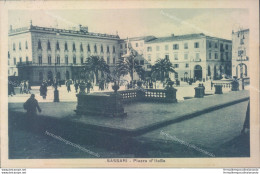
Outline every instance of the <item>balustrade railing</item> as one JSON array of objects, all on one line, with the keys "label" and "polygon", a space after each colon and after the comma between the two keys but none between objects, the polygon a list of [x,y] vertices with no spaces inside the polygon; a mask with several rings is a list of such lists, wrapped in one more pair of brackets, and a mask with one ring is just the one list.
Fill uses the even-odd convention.
[{"label": "balustrade railing", "polygon": [[223,87],[221,88],[230,89],[231,91],[232,85],[232,81],[231,80],[227,81],[215,81],[211,82],[211,91],[215,85],[220,85]]}]

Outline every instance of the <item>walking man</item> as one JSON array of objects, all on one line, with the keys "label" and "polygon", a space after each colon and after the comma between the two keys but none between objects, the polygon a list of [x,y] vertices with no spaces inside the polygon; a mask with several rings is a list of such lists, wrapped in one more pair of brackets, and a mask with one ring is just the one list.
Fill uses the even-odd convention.
[{"label": "walking man", "polygon": [[37,115],[37,109],[39,113],[40,111],[41,113],[41,108],[39,107],[38,102],[35,98],[35,95],[33,94],[31,94],[30,98],[25,102],[23,106],[26,111],[27,111],[26,116],[28,117],[26,117],[28,125],[29,130],[30,129],[34,129],[35,127],[35,118]]}]

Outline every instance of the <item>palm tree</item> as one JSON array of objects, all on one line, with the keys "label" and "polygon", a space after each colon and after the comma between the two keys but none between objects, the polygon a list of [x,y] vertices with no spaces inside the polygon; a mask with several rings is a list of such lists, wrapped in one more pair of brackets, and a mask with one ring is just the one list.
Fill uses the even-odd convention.
[{"label": "palm tree", "polygon": [[104,76],[104,74],[110,75],[109,65],[105,62],[103,58],[101,58],[98,56],[91,56],[87,58],[85,65],[83,69],[84,75],[85,73],[85,78],[88,78],[90,81],[90,79],[94,81],[94,75],[96,79],[96,82],[98,82],[98,73],[101,72],[101,75]]},{"label": "palm tree", "polygon": [[169,77],[169,73],[172,72],[172,73],[176,73],[176,72],[173,67],[172,63],[170,62],[169,58],[165,57],[167,58],[162,59],[158,59],[154,65],[152,67],[152,73],[154,77],[159,77],[162,83],[165,79],[165,78]]},{"label": "palm tree", "polygon": [[124,76],[128,74],[129,73],[131,77],[132,82],[133,81],[133,77],[134,73],[135,70],[141,79],[145,76],[144,75],[145,70],[141,67],[143,66],[138,65],[136,61],[133,60],[135,60],[135,56],[128,56],[130,57],[120,58],[119,59],[119,60],[117,64],[116,69],[117,77],[120,78],[122,76]]},{"label": "palm tree", "polygon": [[114,73],[114,78],[115,76],[114,80],[118,80],[119,81],[121,76],[124,76],[128,74],[130,68],[129,65],[128,60],[127,62],[126,58],[120,57],[118,61],[115,69],[113,73]]}]

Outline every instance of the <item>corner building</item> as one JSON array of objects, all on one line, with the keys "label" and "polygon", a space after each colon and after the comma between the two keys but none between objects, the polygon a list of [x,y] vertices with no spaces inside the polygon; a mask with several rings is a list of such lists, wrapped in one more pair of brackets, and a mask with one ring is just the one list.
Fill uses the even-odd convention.
[{"label": "corner building", "polygon": [[168,57],[172,63],[177,73],[172,74],[172,79],[176,79],[183,80],[188,78],[192,78],[196,80],[211,80],[220,79],[224,74],[231,77],[231,66],[232,48],[232,44],[231,40],[224,39],[208,36],[202,33],[198,34],[192,34],[182,35],[176,36],[172,34],[171,36],[167,37],[159,37],[150,41],[145,42],[144,57],[153,65],[158,59]]},{"label": "corner building", "polygon": [[80,25],[78,30],[70,30],[33,26],[32,23],[29,27],[21,28],[13,30],[10,26],[9,35],[9,39],[8,64],[9,68],[8,73],[9,76],[15,76],[19,75],[19,80],[29,80],[33,84],[40,84],[44,80],[52,79],[56,77],[62,81],[69,79],[77,79],[79,75],[80,70],[83,66],[83,64],[86,60],[86,58],[92,55],[103,57],[107,63],[112,69],[115,65],[120,53],[119,44],[120,39],[118,35],[112,35],[88,32],[88,28]]}]

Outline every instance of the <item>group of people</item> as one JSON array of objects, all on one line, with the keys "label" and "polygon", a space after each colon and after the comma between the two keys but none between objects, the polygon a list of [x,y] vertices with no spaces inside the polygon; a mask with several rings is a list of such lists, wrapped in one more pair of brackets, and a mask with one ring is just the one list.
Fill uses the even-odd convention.
[{"label": "group of people", "polygon": [[18,87],[20,90],[20,94],[30,94],[31,86],[29,82],[29,80],[24,80],[19,83],[19,82],[9,80],[8,83],[8,95],[12,96],[17,94],[15,92],[15,87]]},{"label": "group of people", "polygon": [[22,81],[21,82],[19,86],[20,86],[20,94],[26,93],[26,94],[30,93],[31,87],[29,83],[29,80],[25,81],[26,80]]}]

